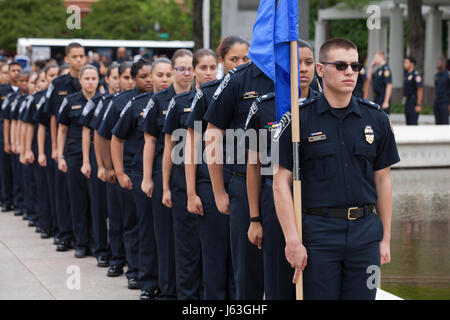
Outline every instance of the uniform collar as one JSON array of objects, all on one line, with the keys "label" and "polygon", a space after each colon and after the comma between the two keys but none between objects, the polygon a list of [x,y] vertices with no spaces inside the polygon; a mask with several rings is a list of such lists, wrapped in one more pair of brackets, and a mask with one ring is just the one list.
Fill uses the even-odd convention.
[{"label": "uniform collar", "polygon": [[252,76],[255,78],[262,75],[268,78],[267,75],[265,75],[263,71],[252,62]]},{"label": "uniform collar", "polygon": [[[331,111],[331,107],[328,102],[323,93],[322,92],[319,96],[318,105],[316,108],[318,114],[322,114],[326,112],[327,111]],[[347,110],[347,114],[351,112],[352,112],[359,116],[360,117],[362,116],[361,111],[359,104],[357,100],[353,95],[352,97]]]}]

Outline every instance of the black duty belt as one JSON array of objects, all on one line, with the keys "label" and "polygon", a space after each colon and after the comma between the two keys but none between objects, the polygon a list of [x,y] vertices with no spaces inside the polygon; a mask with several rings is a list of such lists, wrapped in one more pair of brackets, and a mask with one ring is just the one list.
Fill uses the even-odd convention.
[{"label": "black duty belt", "polygon": [[306,214],[315,215],[326,217],[339,218],[345,218],[349,220],[355,220],[362,217],[368,215],[373,212],[374,206],[373,204],[367,205],[361,207],[341,208],[311,208],[309,209],[305,208],[301,211]]},{"label": "black duty belt", "polygon": [[76,138],[68,138],[67,140],[67,144],[70,144],[80,142],[82,141],[82,139]]}]

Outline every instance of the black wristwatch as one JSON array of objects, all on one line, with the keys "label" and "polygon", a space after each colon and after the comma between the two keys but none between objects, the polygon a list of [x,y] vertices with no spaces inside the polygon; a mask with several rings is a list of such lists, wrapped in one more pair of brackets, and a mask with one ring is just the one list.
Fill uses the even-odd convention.
[{"label": "black wristwatch", "polygon": [[261,216],[257,216],[259,217],[251,217],[250,220],[252,222],[261,222]]}]

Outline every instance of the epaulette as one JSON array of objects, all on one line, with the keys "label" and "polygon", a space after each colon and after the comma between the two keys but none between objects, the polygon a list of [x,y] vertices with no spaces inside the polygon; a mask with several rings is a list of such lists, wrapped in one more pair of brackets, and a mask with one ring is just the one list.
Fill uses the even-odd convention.
[{"label": "epaulette", "polygon": [[72,93],[66,96],[66,97],[68,100],[78,95],[82,94],[82,93],[81,91],[77,91],[79,92]]},{"label": "epaulette", "polygon": [[190,94],[190,91],[185,91],[187,92],[183,92],[174,96],[173,98],[176,100],[180,98]]},{"label": "epaulette", "polygon": [[149,92],[141,93],[134,97],[133,96],[133,101],[135,101],[148,96],[151,92],[150,90]]},{"label": "epaulette", "polygon": [[220,80],[212,80],[214,81],[210,81],[205,83],[201,85],[200,84],[200,89],[202,89],[214,86],[220,83],[222,81]]},{"label": "epaulette", "polygon": [[248,62],[248,63],[241,65],[238,66],[228,71],[230,72],[227,73],[234,74],[235,74],[249,67],[252,63],[253,62]]},{"label": "epaulette", "polygon": [[377,104],[371,101],[367,100],[363,98],[358,98],[358,101],[366,105],[378,110],[381,110],[381,107]]},{"label": "epaulette", "polygon": [[164,88],[166,89],[163,89],[157,92],[154,96],[158,96],[162,94],[167,93],[169,88]]},{"label": "epaulette", "polygon": [[275,93],[274,92],[270,92],[270,93],[265,94],[257,98],[256,101],[259,103],[264,101],[269,100],[275,97]]},{"label": "epaulette", "polygon": [[307,99],[304,100],[299,102],[299,107],[303,108],[304,107],[308,106],[317,101],[320,96],[321,95],[317,96]]}]

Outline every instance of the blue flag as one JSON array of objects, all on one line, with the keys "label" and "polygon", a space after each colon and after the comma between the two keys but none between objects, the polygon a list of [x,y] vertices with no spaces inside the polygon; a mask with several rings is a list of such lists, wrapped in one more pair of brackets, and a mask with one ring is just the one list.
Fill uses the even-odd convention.
[{"label": "blue flag", "polygon": [[[249,51],[249,57],[266,75],[274,81],[275,89],[276,112],[278,121],[284,113],[290,110],[290,49],[289,42],[299,40],[298,27],[298,0],[261,0],[253,30],[253,34]],[[299,96],[300,94],[300,80],[299,83]]]}]

